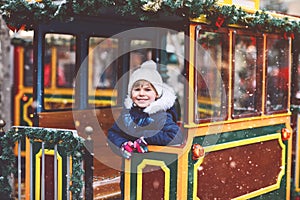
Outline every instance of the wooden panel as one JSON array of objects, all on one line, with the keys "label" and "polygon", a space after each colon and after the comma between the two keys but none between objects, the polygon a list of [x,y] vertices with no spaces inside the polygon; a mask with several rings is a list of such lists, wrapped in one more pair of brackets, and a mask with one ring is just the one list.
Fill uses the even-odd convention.
[{"label": "wooden panel", "polygon": [[69,129],[77,130],[79,136],[86,138],[85,129],[87,126],[91,126],[93,129],[93,133],[91,136],[94,143],[93,149],[94,151],[94,175],[93,179],[94,189],[94,197],[100,199],[107,195],[110,196],[110,194],[118,195],[120,191],[119,184],[119,179],[121,167],[121,157],[117,156],[114,152],[112,152],[107,143],[106,138],[108,130],[113,124],[115,120],[119,115],[122,108],[106,108],[104,109],[90,110],[70,111],[44,112],[39,114],[39,126],[44,127],[50,128]]},{"label": "wooden panel", "polygon": [[46,112],[39,113],[39,127],[53,128],[70,129],[75,129],[80,132],[84,132],[84,128],[88,126],[92,126],[96,131],[99,125],[107,135],[107,130],[111,127],[114,122],[114,120],[118,117],[120,113],[122,108],[118,107],[119,108],[110,108],[91,110],[84,110],[74,111],[76,110],[68,111]]},{"label": "wooden panel", "polygon": [[165,183],[165,173],[160,167],[156,166],[152,166],[148,165],[143,170],[142,192],[142,198],[143,200],[164,199]]},{"label": "wooden panel", "polygon": [[251,144],[208,153],[204,158],[204,162],[198,167],[198,180],[197,195],[201,200],[222,199],[230,199],[250,193],[277,183],[278,178],[282,168],[282,148],[276,139],[259,143]]}]

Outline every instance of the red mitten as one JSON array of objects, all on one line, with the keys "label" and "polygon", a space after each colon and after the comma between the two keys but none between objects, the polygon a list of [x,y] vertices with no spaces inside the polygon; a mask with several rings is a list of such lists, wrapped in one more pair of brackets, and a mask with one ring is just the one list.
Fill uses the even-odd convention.
[{"label": "red mitten", "polygon": [[134,147],[136,151],[140,153],[144,153],[148,152],[148,148],[147,145],[148,145],[144,138],[145,137],[140,137],[140,138],[134,141]]},{"label": "red mitten", "polygon": [[134,149],[134,143],[132,141],[128,141],[124,143],[121,146],[120,150],[123,157],[127,159],[131,159],[130,158],[132,155],[132,153]]}]

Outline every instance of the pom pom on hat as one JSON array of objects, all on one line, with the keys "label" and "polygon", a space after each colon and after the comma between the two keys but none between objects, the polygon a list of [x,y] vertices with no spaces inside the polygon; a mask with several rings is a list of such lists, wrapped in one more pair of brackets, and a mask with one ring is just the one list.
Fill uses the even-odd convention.
[{"label": "pom pom on hat", "polygon": [[142,64],[140,68],[133,72],[131,76],[130,77],[128,88],[128,93],[130,96],[133,85],[136,81],[143,80],[145,80],[151,83],[155,89],[158,94],[159,98],[162,94],[162,85],[163,83],[162,78],[157,70],[157,64],[152,60],[150,60],[143,63]]}]

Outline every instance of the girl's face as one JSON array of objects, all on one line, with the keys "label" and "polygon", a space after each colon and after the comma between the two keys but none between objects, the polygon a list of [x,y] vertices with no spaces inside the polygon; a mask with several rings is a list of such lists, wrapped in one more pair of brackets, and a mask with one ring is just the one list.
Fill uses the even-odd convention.
[{"label": "girl's face", "polygon": [[149,106],[150,104],[156,100],[158,96],[156,91],[152,85],[147,81],[136,81],[138,82],[134,83],[131,93],[131,97],[133,101],[137,106],[141,108],[145,108]]}]

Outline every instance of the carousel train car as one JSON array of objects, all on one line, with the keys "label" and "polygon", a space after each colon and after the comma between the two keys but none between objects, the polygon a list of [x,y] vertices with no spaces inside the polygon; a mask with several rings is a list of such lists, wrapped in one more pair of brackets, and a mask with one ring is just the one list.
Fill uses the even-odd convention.
[{"label": "carousel train car", "polygon": [[[33,103],[34,101],[33,126],[76,130],[83,138],[85,127],[92,127],[94,166],[93,171],[94,199],[119,197],[120,191],[118,187],[120,171],[125,170],[125,199],[199,199],[203,200],[220,199],[299,199],[299,177],[298,122],[297,80],[298,66],[298,35],[296,30],[282,32],[282,26],[298,23],[298,18],[281,14],[267,13],[258,10],[258,1],[253,1],[255,6],[250,9],[244,4],[241,8],[224,4],[203,4],[210,8],[201,15],[188,18],[162,15],[156,18],[150,10],[152,18],[147,20],[140,20],[132,16],[108,15],[102,13],[100,18],[78,16],[67,22],[53,21],[36,25],[33,47],[34,56]],[[131,71],[137,67],[144,61],[150,58],[159,64],[159,70],[164,77],[165,82],[174,88],[178,97],[179,125],[185,136],[185,142],[179,146],[149,146],[149,152],[144,154],[136,154],[121,167],[121,159],[108,148],[106,134],[120,113],[127,93],[127,86]],[[54,96],[61,95],[62,99],[69,106],[48,106],[51,98],[47,96],[46,64],[49,51],[47,40],[56,41],[64,37],[67,43],[72,44],[70,48],[62,50],[64,55],[71,49],[73,53],[73,65],[71,99],[65,96],[70,93],[60,93],[60,88],[56,88]],[[97,104],[97,96],[107,92],[102,88],[112,88],[114,95],[108,95],[108,105]],[[282,22],[279,27],[266,20],[264,26],[254,19],[269,18]],[[39,176],[28,173],[26,178],[35,180]],[[243,16],[239,21],[230,20],[237,15]],[[177,58],[175,63],[168,62],[174,54]],[[170,54],[170,42],[175,50]],[[48,81],[55,83],[60,81],[56,78]],[[226,10],[232,14],[225,15]],[[51,73],[57,75],[58,71]]]}]

